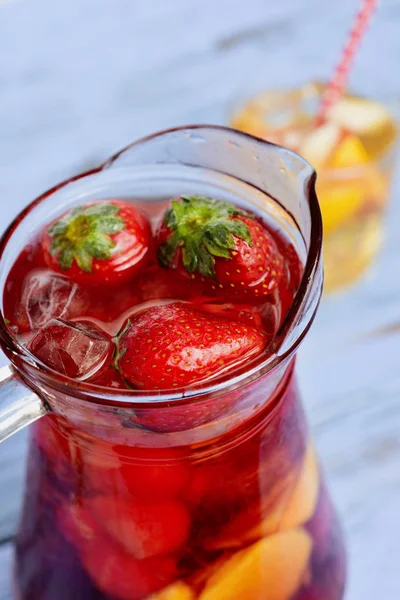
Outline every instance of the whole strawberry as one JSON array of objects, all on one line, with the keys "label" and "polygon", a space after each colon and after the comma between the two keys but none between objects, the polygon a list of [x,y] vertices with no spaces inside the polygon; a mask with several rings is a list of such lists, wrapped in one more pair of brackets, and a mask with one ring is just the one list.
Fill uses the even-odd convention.
[{"label": "whole strawberry", "polygon": [[117,367],[126,381],[137,388],[149,390],[187,387],[219,375],[259,355],[266,345],[266,334],[247,324],[198,311],[189,305],[181,302],[152,307],[127,321],[117,341]]},{"label": "whole strawberry", "polygon": [[157,235],[159,264],[164,267],[177,269],[192,277],[205,283],[209,292],[216,294],[224,293],[245,298],[261,298],[270,294],[278,287],[284,270],[284,262],[272,234],[251,214],[238,208],[230,203],[202,196],[183,196],[176,200],[172,200],[171,206],[165,213]]},{"label": "whole strawberry", "polygon": [[46,228],[43,233],[42,244],[44,259],[47,266],[73,280],[87,284],[113,284],[125,282],[135,276],[148,260],[151,231],[147,218],[129,202],[118,200],[110,200],[76,207]]}]

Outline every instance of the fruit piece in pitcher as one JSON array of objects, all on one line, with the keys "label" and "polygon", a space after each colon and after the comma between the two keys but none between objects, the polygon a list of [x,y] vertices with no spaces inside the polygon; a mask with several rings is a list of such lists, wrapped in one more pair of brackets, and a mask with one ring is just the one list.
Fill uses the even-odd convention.
[{"label": "fruit piece in pitcher", "polygon": [[189,534],[190,520],[188,512],[184,505],[179,501],[149,502],[130,502],[120,499],[116,502],[115,497],[103,496],[86,500],[86,506],[93,518],[114,541],[119,543],[124,550],[139,560],[162,554],[170,554],[180,549],[185,543]]},{"label": "fruit piece in pitcher", "polygon": [[114,347],[110,338],[98,328],[93,325],[69,322],[58,319],[53,319],[31,339],[28,345],[29,350],[40,360],[49,367],[62,374],[80,380],[85,380],[97,373],[111,359]]},{"label": "fruit piece in pitcher", "polygon": [[188,585],[183,582],[176,582],[163,590],[148,597],[146,600],[195,600],[195,596],[193,591]]},{"label": "fruit piece in pitcher", "polygon": [[200,600],[252,600],[263,597],[273,600],[290,600],[295,592],[299,589],[305,576],[311,553],[312,545],[311,537],[302,529],[298,529],[272,535],[261,540],[244,550],[238,552],[226,561],[210,578],[200,596]]},{"label": "fruit piece in pitcher", "polygon": [[249,213],[229,203],[202,196],[183,196],[177,200],[172,200],[170,208],[166,211],[158,232],[158,260],[163,267],[176,269],[195,279],[205,282],[210,293],[219,294],[223,293],[244,298],[259,298],[270,294],[279,285],[284,265],[282,256],[271,233]]},{"label": "fruit piece in pitcher", "polygon": [[42,244],[45,262],[52,269],[63,274],[76,281],[81,281],[87,284],[111,284],[120,283],[133,278],[147,262],[151,237],[150,226],[146,217],[130,203],[118,200],[110,200],[76,207],[46,228],[43,234]]},{"label": "fruit piece in pitcher", "polygon": [[56,317],[68,319],[84,315],[89,305],[89,300],[86,293],[77,284],[70,281],[65,277],[53,273],[49,270],[42,269],[31,272],[25,280],[22,288],[21,299],[15,310],[15,321],[19,331],[23,333],[41,328],[51,319]]},{"label": "fruit piece in pitcher", "polygon": [[[295,466],[292,471],[281,476],[277,475],[275,485],[269,487],[267,496],[245,503],[240,511],[216,534],[213,532],[206,541],[206,547],[210,550],[228,550],[240,548],[265,536],[278,532],[285,506],[290,494],[293,490],[297,473]],[[260,478],[263,473],[260,468]]]},{"label": "fruit piece in pitcher", "polygon": [[191,478],[191,469],[186,459],[186,454],[178,448],[143,448],[120,445],[114,445],[113,453],[109,453],[106,461],[95,453],[86,453],[84,457],[85,475],[90,482],[92,490],[106,494],[120,494],[125,497],[143,502],[151,500],[155,502],[167,499],[171,499],[181,494],[188,485]]},{"label": "fruit piece in pitcher", "polygon": [[142,389],[170,389],[174,387],[183,387],[206,380],[259,355],[265,347],[267,335],[253,327],[197,311],[187,304],[174,302],[170,304],[153,307],[135,316],[125,324],[118,341],[117,365],[124,378],[132,384]]},{"label": "fruit piece in pitcher", "polygon": [[320,483],[318,463],[315,451],[313,446],[309,443],[304,459],[300,474],[289,500],[285,506],[280,522],[279,527],[282,530],[290,529],[306,523],[312,516],[316,508]]},{"label": "fruit piece in pitcher", "polygon": [[168,556],[159,556],[141,560],[137,560],[109,537],[94,520],[89,511],[75,504],[66,504],[59,507],[57,514],[57,520],[62,532],[67,539],[75,548],[82,562],[83,566],[98,588],[105,594],[118,600],[141,600],[153,593],[168,586],[176,576],[177,569],[175,558]]},{"label": "fruit piece in pitcher", "polygon": [[318,465],[314,449],[310,443],[307,450],[299,473],[294,469],[284,477],[278,478],[264,505],[260,507],[259,504],[248,506],[233,519],[219,534],[215,536],[206,544],[209,549],[224,549],[235,548],[275,532],[293,529],[307,523],[312,517],[317,505],[320,479],[319,478]]}]

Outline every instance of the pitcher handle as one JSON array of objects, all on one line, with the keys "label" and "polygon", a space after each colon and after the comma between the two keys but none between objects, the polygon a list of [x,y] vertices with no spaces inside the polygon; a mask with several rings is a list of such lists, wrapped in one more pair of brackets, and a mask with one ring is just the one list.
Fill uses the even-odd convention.
[{"label": "pitcher handle", "polygon": [[48,411],[42,399],[29,387],[21,379],[11,365],[0,368],[0,442],[4,441],[11,435],[45,415]]}]

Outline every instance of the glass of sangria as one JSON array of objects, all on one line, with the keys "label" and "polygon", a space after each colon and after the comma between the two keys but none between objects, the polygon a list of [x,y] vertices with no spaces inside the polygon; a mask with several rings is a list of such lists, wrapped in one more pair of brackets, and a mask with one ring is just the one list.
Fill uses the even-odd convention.
[{"label": "glass of sangria", "polygon": [[324,225],[324,253],[325,291],[337,290],[354,282],[365,272],[376,256],[382,242],[383,218],[387,204],[395,164],[398,132],[395,118],[384,104],[364,97],[348,94],[328,110],[325,123],[315,126],[315,118],[326,86],[316,83],[311,83],[299,88],[266,91],[246,100],[232,112],[231,123],[233,127],[293,149],[306,158],[318,172],[317,189]]},{"label": "glass of sangria", "polygon": [[15,547],[15,598],[19,600],[313,600],[341,600],[345,582],[345,554],[341,532],[310,437],[295,377],[295,354],[314,317],[322,289],[321,241],[322,228],[312,168],[293,152],[220,126],[191,126],[157,133],[128,147],[96,170],[60,184],[33,202],[8,229],[0,242],[2,302],[0,328],[2,346],[13,365],[0,371],[0,431],[2,439],[32,422],[25,500]]}]

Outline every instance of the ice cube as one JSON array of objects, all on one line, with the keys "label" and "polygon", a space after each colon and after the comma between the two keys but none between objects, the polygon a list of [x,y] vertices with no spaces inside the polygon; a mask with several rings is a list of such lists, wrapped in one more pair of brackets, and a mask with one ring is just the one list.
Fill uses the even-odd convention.
[{"label": "ice cube", "polygon": [[29,350],[40,360],[55,371],[82,381],[87,379],[100,371],[102,367],[108,365],[111,359],[114,346],[110,338],[98,328],[92,324],[67,322],[60,319],[51,319],[31,340],[28,345]]},{"label": "ice cube", "polygon": [[16,308],[16,323],[21,333],[42,328],[51,318],[62,318],[67,319],[84,315],[89,303],[86,293],[75,283],[60,275],[56,275],[49,270],[36,270],[27,277],[23,285],[21,296],[21,301]]},{"label": "ice cube", "polygon": [[340,141],[342,133],[341,129],[336,124],[330,123],[326,123],[315,129],[306,136],[299,150],[300,154],[313,165],[317,169],[328,162],[329,159],[337,147]]}]

